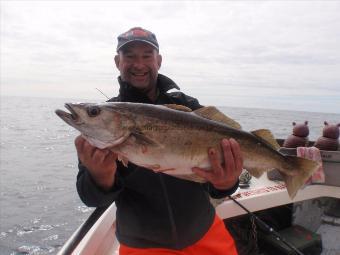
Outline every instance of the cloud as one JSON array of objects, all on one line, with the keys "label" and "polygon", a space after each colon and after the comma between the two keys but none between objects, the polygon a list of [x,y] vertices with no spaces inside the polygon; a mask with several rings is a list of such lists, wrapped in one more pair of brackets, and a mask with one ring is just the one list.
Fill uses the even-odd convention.
[{"label": "cloud", "polygon": [[[1,3],[1,87],[2,93],[9,94],[72,97],[94,97],[94,88],[99,87],[107,94],[111,95],[117,93],[116,80],[118,73],[114,66],[113,59],[118,34],[134,26],[142,26],[155,32],[159,41],[163,62],[161,72],[173,78],[186,93],[202,98],[203,102],[214,103],[222,96],[236,98],[220,102],[237,106],[250,102],[253,95],[253,106],[268,106],[264,100],[258,100],[254,98],[275,98],[281,102],[286,99],[293,106],[294,99],[300,101],[308,97],[321,96],[320,103],[331,109],[325,98],[330,98],[330,102],[335,102],[333,96],[340,96],[340,32],[340,20],[338,16],[340,12],[340,3],[335,1],[168,1],[161,2],[146,1],[7,1]],[[311,104],[305,104],[308,111]],[[277,106],[274,99],[270,103]]]}]

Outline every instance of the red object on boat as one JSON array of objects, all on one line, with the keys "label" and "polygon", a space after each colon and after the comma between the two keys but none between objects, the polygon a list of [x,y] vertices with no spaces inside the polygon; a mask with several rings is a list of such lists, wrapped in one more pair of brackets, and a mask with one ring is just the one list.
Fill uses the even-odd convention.
[{"label": "red object on boat", "polygon": [[225,227],[224,223],[216,214],[214,221],[212,225],[206,234],[199,241],[192,245],[181,250],[177,250],[158,248],[134,248],[130,247],[120,244],[120,248],[119,253],[121,255],[190,255],[194,254],[196,255],[219,254],[226,254],[226,250],[228,253],[228,255],[238,255],[236,248],[235,243],[232,237],[228,231]]}]

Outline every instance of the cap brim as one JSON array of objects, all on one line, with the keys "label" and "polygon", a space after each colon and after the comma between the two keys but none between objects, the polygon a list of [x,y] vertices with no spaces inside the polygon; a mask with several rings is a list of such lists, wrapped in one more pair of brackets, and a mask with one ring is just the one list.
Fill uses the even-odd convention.
[{"label": "cap brim", "polygon": [[135,40],[131,40],[124,43],[118,47],[117,48],[117,52],[123,47],[130,43],[138,41],[139,42],[143,42],[152,46],[158,51],[159,49],[160,48],[156,45],[146,40],[140,39],[133,39]]}]

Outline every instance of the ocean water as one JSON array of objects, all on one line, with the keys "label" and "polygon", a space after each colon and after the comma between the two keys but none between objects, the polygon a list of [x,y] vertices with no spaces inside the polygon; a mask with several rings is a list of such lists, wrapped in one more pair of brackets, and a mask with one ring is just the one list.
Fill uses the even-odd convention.
[{"label": "ocean water", "polygon": [[[28,254],[32,255],[55,254],[81,223],[89,216],[93,209],[86,207],[78,197],[75,186],[77,171],[77,157],[73,142],[78,132],[64,123],[55,115],[54,110],[58,108],[62,109],[65,102],[82,100],[11,97],[1,97],[1,114],[0,123],[1,129],[0,138],[1,142],[0,153],[0,255],[11,255]],[[317,113],[224,107],[219,107],[224,113],[240,122],[244,130],[253,130],[261,128],[267,128],[273,131],[276,138],[286,138],[292,131],[292,121],[301,122],[308,120],[310,129],[310,139],[314,140],[321,134],[324,120],[331,123],[340,122],[340,114]]]}]

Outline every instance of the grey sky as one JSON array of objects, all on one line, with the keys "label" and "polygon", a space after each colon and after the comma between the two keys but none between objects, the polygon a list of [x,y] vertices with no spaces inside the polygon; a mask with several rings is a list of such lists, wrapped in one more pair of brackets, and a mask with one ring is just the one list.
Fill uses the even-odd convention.
[{"label": "grey sky", "polygon": [[340,1],[197,1],[193,2],[173,1],[123,1],[1,1],[1,95],[41,96],[104,100],[104,97],[94,89],[98,88],[110,96],[117,94],[118,88],[116,80],[118,73],[114,66],[113,58],[115,53],[116,36],[134,26],[142,26],[156,33],[163,58],[163,64],[160,72],[174,79],[183,92],[199,98],[202,104],[331,112],[340,112]]}]

